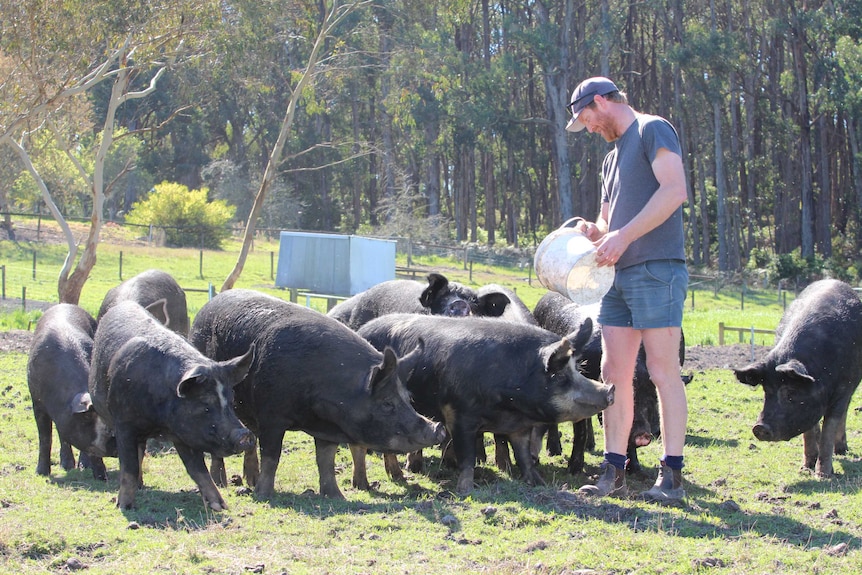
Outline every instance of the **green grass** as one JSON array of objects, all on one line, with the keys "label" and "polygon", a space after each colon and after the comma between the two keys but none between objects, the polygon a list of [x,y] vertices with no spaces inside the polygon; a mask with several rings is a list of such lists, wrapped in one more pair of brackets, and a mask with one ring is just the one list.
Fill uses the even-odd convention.
[{"label": "green grass", "polygon": [[[0,392],[0,573],[61,572],[69,565],[85,565],[87,573],[244,573],[262,569],[264,573],[435,573],[570,574],[584,568],[596,573],[857,574],[862,568],[862,477],[860,413],[852,410],[847,424],[851,454],[834,458],[838,478],[822,481],[798,470],[802,455],[801,439],[775,444],[756,443],[749,430],[762,402],[761,392],[738,384],[727,369],[702,372],[688,387],[690,408],[686,476],[689,501],[685,509],[656,507],[632,499],[592,501],[573,493],[587,478],[567,474],[565,457],[542,456],[540,469],[549,486],[532,488],[486,464],[477,471],[478,486],[471,496],[462,499],[449,493],[457,478],[440,465],[437,450],[428,450],[429,473],[409,476],[407,486],[386,479],[379,456],[370,458],[369,476],[379,486],[370,493],[351,488],[349,451],[341,449],[338,456],[339,483],[347,501],[319,498],[312,440],[303,433],[288,433],[276,481],[276,495],[269,501],[258,500],[238,485],[221,489],[230,508],[217,514],[206,511],[176,453],[168,452],[146,456],[144,469],[145,489],[138,493],[136,510],[122,512],[113,505],[118,487],[116,459],[107,459],[109,480],[101,484],[85,470],[63,471],[57,463],[56,445],[51,478],[35,475],[37,438],[25,382],[25,354],[0,354],[4,385]],[[655,472],[628,478],[634,493],[649,487]],[[657,442],[642,449],[641,461],[650,467],[661,451]],[[240,458],[228,458],[228,474],[241,472]],[[588,468],[595,469],[601,454],[588,452]],[[830,555],[829,550],[840,544],[848,544],[847,554]],[[564,446],[570,445],[570,429],[565,425]]]},{"label": "green grass", "polygon": [[[27,389],[25,353],[0,354],[0,573],[67,572],[83,566],[86,573],[232,573],[452,573],[549,574],[598,573],[822,574],[862,572],[862,429],[860,412],[851,404],[847,427],[850,455],[835,457],[836,479],[822,480],[800,471],[802,438],[775,444],[757,443],[750,431],[762,403],[762,391],[738,384],[729,369],[700,371],[688,388],[690,415],[686,450],[688,507],[664,509],[631,499],[592,501],[573,493],[587,478],[566,473],[566,458],[543,455],[540,470],[548,485],[532,488],[487,464],[477,469],[477,489],[466,499],[451,494],[457,478],[440,464],[437,449],[427,450],[428,473],[409,476],[406,486],[393,483],[385,475],[380,457],[369,458],[369,479],[378,485],[371,493],[350,487],[350,454],[343,448],[338,454],[339,485],[348,500],[332,501],[319,497],[312,439],[302,433],[288,433],[276,479],[276,495],[269,501],[258,500],[240,485],[221,489],[230,509],[219,513],[207,512],[176,454],[168,452],[147,456],[144,469],[146,488],[137,495],[137,510],[116,510],[117,460],[107,459],[109,481],[101,484],[86,470],[61,470],[55,444],[51,478],[35,475],[37,436]],[[706,285],[687,301],[685,327],[688,345],[717,343],[717,324],[774,329],[782,310],[774,292],[746,292],[744,310],[739,292],[724,287],[717,295]],[[236,260],[236,244],[221,252],[203,252],[203,278],[199,275],[199,251],[123,246],[123,278],[155,266],[173,273],[184,287],[219,286]],[[56,301],[56,273],[66,252],[62,249],[0,243],[0,262],[7,266],[7,297],[27,286],[27,299]],[[530,308],[545,291],[529,271],[474,265],[471,276],[462,263],[439,259],[434,262],[414,261],[414,266],[435,267],[454,280],[474,285],[495,282],[514,288]],[[82,306],[95,314],[106,290],[119,281],[119,246],[100,245],[99,261],[82,295]],[[272,286],[269,254],[276,245],[258,243],[238,285],[287,296]],[[629,477],[630,489],[635,493],[650,487],[656,470],[650,469],[648,475]],[[660,441],[641,449],[640,460],[649,468],[658,460]],[[205,303],[206,294],[189,294],[192,315]],[[228,475],[241,473],[240,458],[228,458]],[[587,453],[587,471],[594,471],[602,454]],[[571,428],[564,425],[564,451],[570,447]],[[32,249],[37,250],[37,275],[32,279]]]}]

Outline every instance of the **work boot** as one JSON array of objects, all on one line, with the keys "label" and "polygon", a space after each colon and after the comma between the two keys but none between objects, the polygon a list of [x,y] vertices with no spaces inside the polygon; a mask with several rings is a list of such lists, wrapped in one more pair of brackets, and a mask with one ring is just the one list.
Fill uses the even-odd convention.
[{"label": "work boot", "polygon": [[683,487],[682,474],[682,470],[675,470],[663,464],[660,467],[657,479],[653,487],[641,494],[643,500],[664,505],[675,505],[682,504],[685,498],[685,492]]},{"label": "work boot", "polygon": [[585,485],[579,488],[578,492],[590,496],[602,497],[609,495],[617,497],[625,497],[628,493],[628,489],[626,483],[625,470],[618,468],[606,461],[600,465],[597,481],[594,485]]}]

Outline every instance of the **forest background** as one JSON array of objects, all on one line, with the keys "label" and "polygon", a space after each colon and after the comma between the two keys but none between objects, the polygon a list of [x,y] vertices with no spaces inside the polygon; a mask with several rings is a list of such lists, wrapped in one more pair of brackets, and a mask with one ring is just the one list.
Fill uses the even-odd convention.
[{"label": "forest background", "polygon": [[[680,131],[690,192],[685,210],[687,250],[692,265],[722,271],[800,262],[854,282],[862,272],[862,163],[859,120],[862,109],[862,4],[855,0],[797,2],[792,0],[475,1],[379,0],[373,2],[146,0],[0,1],[0,145],[0,173],[0,212],[43,212],[46,191],[65,217],[89,217],[103,189],[105,218],[116,221],[160,182],[176,182],[234,205],[238,222],[248,219],[292,102],[298,103],[257,226],[404,236],[418,240],[532,247],[568,217],[598,213],[601,162],[609,147],[599,136],[566,134],[567,107],[573,87],[586,76],[603,75],[614,78],[636,109],[668,118]],[[40,194],[34,170],[46,184]],[[344,7],[337,22],[328,16]]]}]

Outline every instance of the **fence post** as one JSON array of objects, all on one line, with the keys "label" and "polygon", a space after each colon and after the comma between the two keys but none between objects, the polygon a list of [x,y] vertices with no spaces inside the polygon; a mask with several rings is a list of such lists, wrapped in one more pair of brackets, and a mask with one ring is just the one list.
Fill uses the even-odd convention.
[{"label": "fence post", "polygon": [[32,279],[36,281],[36,274],[37,254],[35,250],[33,251],[32,272]]},{"label": "fence post", "polygon": [[720,346],[724,345],[724,331],[725,325],[723,322],[719,322],[719,344]]},{"label": "fence post", "polygon": [[0,266],[0,270],[2,270],[2,299],[5,300],[6,298],[6,267],[7,266],[4,265]]},{"label": "fence post", "polygon": [[203,274],[202,270],[203,262],[203,250],[199,250],[199,275],[200,279],[203,279]]},{"label": "fence post", "polygon": [[274,279],[274,251],[270,251],[270,279]]},{"label": "fence post", "polygon": [[22,311],[26,312],[26,286],[22,286],[22,299],[21,297],[22,303]]},{"label": "fence post", "polygon": [[123,280],[123,253],[122,249],[119,253],[119,281],[122,282]]}]

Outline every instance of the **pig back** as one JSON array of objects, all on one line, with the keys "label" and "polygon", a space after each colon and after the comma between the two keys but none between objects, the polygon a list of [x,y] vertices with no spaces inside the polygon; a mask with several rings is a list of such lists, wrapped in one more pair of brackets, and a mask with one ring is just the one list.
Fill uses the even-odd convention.
[{"label": "pig back", "polygon": [[160,300],[165,300],[167,327],[187,338],[189,331],[189,317],[185,292],[171,275],[161,270],[149,269],[135,276],[108,290],[98,312],[97,318],[98,322],[113,306],[122,301],[132,301],[146,307]]},{"label": "pig back", "polygon": [[[342,323],[317,311],[252,290],[233,289],[220,294],[203,306],[196,316],[191,329],[190,340],[195,347],[209,357],[218,360],[229,358],[238,350],[247,349],[250,343],[255,342],[258,350],[249,375],[237,389],[237,399],[244,398],[252,401],[251,392],[256,398],[270,392],[280,400],[302,393],[323,393],[323,388],[332,385],[355,387],[363,385],[362,377],[357,377],[357,373],[365,373],[382,360],[382,354]],[[328,369],[335,364],[339,369]]]},{"label": "pig back", "polygon": [[848,379],[856,383],[862,378],[862,302],[852,288],[844,282],[829,279],[811,283],[791,304],[776,328],[776,344],[763,361],[775,365],[795,359],[803,363],[814,378],[826,376],[835,371],[835,366],[841,366],[841,371],[846,374]]},{"label": "pig back", "polygon": [[96,320],[82,308],[73,304],[60,303],[47,309],[37,324],[28,359],[27,373],[31,396],[38,401],[58,401],[64,405],[76,394],[87,391],[87,382],[96,326]]},{"label": "pig back", "polygon": [[508,386],[516,387],[531,378],[540,364],[539,350],[543,347],[561,341],[559,336],[536,326],[481,317],[452,318],[437,316],[418,316],[407,314],[393,314],[376,319],[362,327],[358,333],[378,349],[389,346],[398,354],[407,353],[421,344],[423,351],[408,385],[412,393],[423,393],[422,389],[415,384],[427,375],[431,385],[439,386],[438,392],[444,388],[471,385],[478,389],[484,386],[499,390]]},{"label": "pig back", "polygon": [[[204,358],[188,342],[184,337],[166,328],[136,302],[127,300],[118,302],[108,310],[99,322],[95,334],[90,374],[88,385],[93,404],[99,414],[110,422],[114,421],[110,403],[112,395],[123,394],[129,390],[114,390],[113,386],[146,383],[150,394],[171,395],[176,393],[176,384],[184,370],[184,365]],[[123,377],[115,377],[117,373],[122,373]],[[173,379],[164,374],[173,374]]]}]

